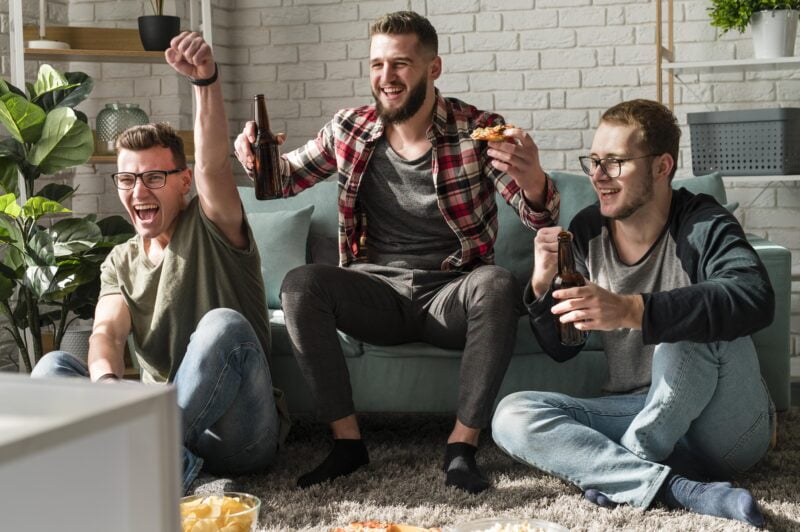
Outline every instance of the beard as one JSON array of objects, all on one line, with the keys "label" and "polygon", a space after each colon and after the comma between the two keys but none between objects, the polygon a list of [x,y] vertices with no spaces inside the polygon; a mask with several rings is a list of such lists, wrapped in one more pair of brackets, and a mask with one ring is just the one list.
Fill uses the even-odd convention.
[{"label": "beard", "polygon": [[650,169],[645,179],[640,182],[641,186],[637,187],[637,190],[631,190],[631,194],[634,198],[631,203],[622,207],[617,214],[608,217],[615,220],[623,220],[635,214],[639,209],[653,198],[654,193],[652,168]]},{"label": "beard", "polygon": [[387,124],[399,124],[411,118],[422,106],[425,100],[428,79],[426,74],[423,78],[408,91],[407,101],[396,109],[388,109],[383,106],[380,100],[379,93],[373,91],[373,95],[376,105],[376,109],[380,118]]}]

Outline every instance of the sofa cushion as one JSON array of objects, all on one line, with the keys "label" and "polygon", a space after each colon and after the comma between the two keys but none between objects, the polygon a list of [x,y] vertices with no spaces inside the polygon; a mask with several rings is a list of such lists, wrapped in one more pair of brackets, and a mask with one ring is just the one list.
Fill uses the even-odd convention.
[{"label": "sofa cushion", "polygon": [[288,271],[306,263],[306,246],[312,214],[314,210],[314,204],[298,210],[292,210],[269,212],[254,212],[247,215],[254,235],[261,259],[261,270],[265,285],[267,297],[267,304],[269,308],[281,308],[280,295],[280,289],[283,279]]},{"label": "sofa cushion", "polygon": [[[293,352],[290,339],[286,328],[284,312],[279,309],[268,309],[271,335],[271,352],[276,356],[293,358]],[[340,331],[337,331],[339,342],[344,354],[346,358],[360,357],[363,353],[363,347],[361,341],[354,338]]]},{"label": "sofa cushion", "polygon": [[694,194],[704,193],[713,197],[731,212],[735,211],[739,204],[738,202],[728,202],[724,184],[720,172],[715,172],[706,175],[677,179],[673,179],[672,186],[674,189],[683,188]]},{"label": "sofa cushion", "polygon": [[567,228],[576,214],[585,208],[597,202],[598,198],[590,179],[585,174],[575,174],[563,172],[552,172],[550,175],[560,192],[560,214],[557,224],[564,228]]},{"label": "sofa cushion", "polygon": [[[524,285],[527,281],[532,270],[533,254],[533,240],[536,233],[524,226],[515,210],[505,202],[501,195],[497,194],[499,231],[497,240],[495,244],[495,260],[497,264],[511,271],[520,283]],[[572,218],[583,208],[595,202],[597,198],[589,179],[585,176],[560,172],[552,172],[551,176],[561,194],[561,213],[557,223],[563,227],[567,227]]]},{"label": "sofa cushion", "polygon": [[[414,342],[393,346],[378,346],[366,343],[362,344],[363,354],[378,357],[403,358],[413,358],[423,356],[445,358],[458,358],[462,357],[462,351],[436,347],[426,343],[418,342]],[[527,315],[520,317],[512,353],[514,356],[544,354],[531,328]],[[602,343],[598,334],[590,334],[584,350],[602,351]]]},{"label": "sofa cushion", "polygon": [[[258,212],[270,212],[290,210],[297,210],[313,204],[315,208],[311,218],[311,224],[309,234],[309,247],[313,242],[313,238],[318,236],[328,237],[335,247],[336,246],[338,231],[338,189],[336,180],[329,180],[320,183],[292,197],[262,201],[255,199],[253,187],[238,187],[239,193],[245,210],[248,214]],[[333,249],[338,261],[338,246]]]}]

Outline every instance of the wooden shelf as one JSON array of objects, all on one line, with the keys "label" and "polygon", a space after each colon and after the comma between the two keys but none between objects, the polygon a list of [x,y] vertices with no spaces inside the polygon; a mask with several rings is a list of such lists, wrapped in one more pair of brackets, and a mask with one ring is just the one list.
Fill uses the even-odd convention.
[{"label": "wooden shelf", "polygon": [[[50,61],[116,62],[149,63],[165,63],[164,52],[143,50],[137,29],[76,27],[72,26],[47,26],[45,39],[66,42],[72,49],[56,49],[24,48],[24,57],[29,60]],[[27,41],[39,39],[38,26],[24,26],[23,31],[23,39]]]},{"label": "wooden shelf", "polygon": [[662,64],[662,70],[671,71],[676,74],[684,73],[715,72],[727,72],[747,70],[775,70],[795,66],[800,66],[800,57],[788,57],[764,59],[751,58],[747,59],[725,60],[714,60],[694,62],[678,62],[672,63],[665,60]]},{"label": "wooden shelf", "polygon": [[[116,164],[117,160],[117,155],[94,155],[84,164]],[[194,157],[192,153],[188,153],[186,158],[188,163],[194,163]]]},{"label": "wooden shelf", "polygon": [[[142,63],[165,64],[164,51],[144,51],[137,29],[84,27],[76,26],[47,26],[44,39],[65,42],[70,45],[70,49],[23,48],[23,60],[46,61],[69,61],[123,63]],[[188,162],[194,162],[193,131],[178,131],[184,141],[184,146]],[[115,154],[95,153],[85,164],[116,164],[117,158]],[[41,39],[38,26],[23,26],[22,32],[24,42]]]},{"label": "wooden shelf", "polygon": [[767,183],[775,181],[800,181],[800,175],[758,175],[756,176],[722,176],[722,179],[729,182],[765,182]]},{"label": "wooden shelf", "polygon": [[117,159],[116,155],[101,155],[93,154],[90,158],[85,164],[116,164]]},{"label": "wooden shelf", "polygon": [[164,52],[149,52],[97,50],[82,50],[72,49],[68,50],[52,49],[25,48],[24,51],[27,60],[50,61],[71,61],[96,62],[141,63],[164,63]]},{"label": "wooden shelf", "polygon": [[124,380],[133,381],[140,381],[140,370],[135,367],[127,367],[124,369],[123,378]]}]

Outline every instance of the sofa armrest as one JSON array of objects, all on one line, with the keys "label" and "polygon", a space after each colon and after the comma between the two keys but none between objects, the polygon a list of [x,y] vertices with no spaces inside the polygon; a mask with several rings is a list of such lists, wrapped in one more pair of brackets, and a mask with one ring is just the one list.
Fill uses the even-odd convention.
[{"label": "sofa armrest", "polygon": [[758,354],[761,372],[778,411],[788,410],[790,404],[790,336],[791,292],[791,254],[788,249],[752,234],[748,234],[747,238],[759,256],[766,268],[775,293],[775,318],[769,326],[753,335],[753,340]]}]

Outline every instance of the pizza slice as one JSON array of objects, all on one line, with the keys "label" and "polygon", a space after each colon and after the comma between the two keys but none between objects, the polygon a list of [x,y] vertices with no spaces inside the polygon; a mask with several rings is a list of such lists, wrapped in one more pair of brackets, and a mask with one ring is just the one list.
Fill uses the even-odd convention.
[{"label": "pizza slice", "polygon": [[365,522],[354,522],[345,527],[334,528],[331,532],[441,532],[440,528],[423,528],[409,525],[397,524],[373,521],[367,521]]},{"label": "pizza slice", "polygon": [[517,128],[512,124],[502,124],[483,128],[476,128],[471,132],[470,136],[473,140],[486,141],[503,141],[514,142],[514,140],[503,135],[506,130]]}]

